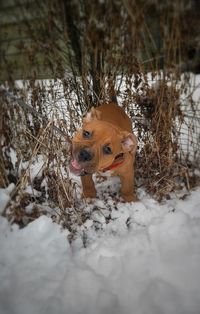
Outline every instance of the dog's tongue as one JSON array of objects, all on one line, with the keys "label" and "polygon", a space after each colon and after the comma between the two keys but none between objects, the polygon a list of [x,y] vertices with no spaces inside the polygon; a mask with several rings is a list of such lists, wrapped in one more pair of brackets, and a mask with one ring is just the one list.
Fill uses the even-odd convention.
[{"label": "dog's tongue", "polygon": [[81,167],[75,158],[71,163],[73,167],[77,170],[80,170],[81,168]]}]

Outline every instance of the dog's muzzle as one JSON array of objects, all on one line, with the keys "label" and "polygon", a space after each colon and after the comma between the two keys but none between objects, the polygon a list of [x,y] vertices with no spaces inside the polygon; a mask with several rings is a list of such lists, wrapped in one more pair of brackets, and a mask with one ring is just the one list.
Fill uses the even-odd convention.
[{"label": "dog's muzzle", "polygon": [[71,172],[75,174],[75,175],[82,176],[93,173],[90,161],[93,160],[94,154],[89,148],[85,147],[83,148],[82,148],[78,151],[75,152],[73,158],[71,162],[70,168]]},{"label": "dog's muzzle", "polygon": [[91,152],[88,150],[86,149],[88,148],[83,148],[85,149],[81,149],[78,155],[78,161],[81,162],[87,162],[91,161],[93,157]]}]

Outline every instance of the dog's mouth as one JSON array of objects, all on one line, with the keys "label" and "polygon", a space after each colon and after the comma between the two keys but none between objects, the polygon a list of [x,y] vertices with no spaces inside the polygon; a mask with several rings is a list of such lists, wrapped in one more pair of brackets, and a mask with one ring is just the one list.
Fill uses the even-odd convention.
[{"label": "dog's mouth", "polygon": [[70,167],[70,171],[76,175],[79,176],[81,176],[89,174],[89,172],[85,170],[85,169],[84,165],[80,165],[76,159],[73,159],[71,162]]}]

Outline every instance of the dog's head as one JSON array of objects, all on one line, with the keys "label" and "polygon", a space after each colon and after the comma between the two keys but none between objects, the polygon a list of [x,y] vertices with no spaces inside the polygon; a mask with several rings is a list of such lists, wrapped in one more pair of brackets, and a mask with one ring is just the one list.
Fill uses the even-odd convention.
[{"label": "dog's head", "polygon": [[102,171],[111,165],[120,154],[123,155],[128,152],[134,152],[136,148],[136,139],[134,135],[126,131],[122,131],[120,128],[116,127],[109,123],[101,120],[101,112],[93,108],[86,116],[83,120],[83,127],[76,134],[72,140],[72,159],[70,168],[73,173],[77,175],[81,175],[92,174],[98,171]]}]

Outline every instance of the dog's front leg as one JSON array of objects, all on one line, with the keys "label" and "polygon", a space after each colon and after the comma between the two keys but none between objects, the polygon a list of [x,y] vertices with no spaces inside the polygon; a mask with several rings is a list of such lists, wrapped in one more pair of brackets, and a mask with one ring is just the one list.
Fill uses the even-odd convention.
[{"label": "dog's front leg", "polygon": [[83,191],[83,196],[86,198],[95,198],[96,196],[96,191],[93,179],[92,180],[92,175],[84,175],[86,176],[81,176],[82,185]]},{"label": "dog's front leg", "polygon": [[136,201],[136,197],[134,183],[134,172],[131,172],[125,175],[121,175],[120,177],[121,181],[121,194],[125,202],[129,202]]}]

